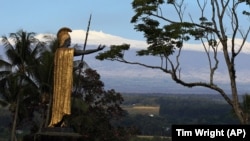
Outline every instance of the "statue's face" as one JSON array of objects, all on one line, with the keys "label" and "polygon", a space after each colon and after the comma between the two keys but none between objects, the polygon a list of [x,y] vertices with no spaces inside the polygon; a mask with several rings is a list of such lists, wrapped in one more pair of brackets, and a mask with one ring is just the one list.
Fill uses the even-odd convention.
[{"label": "statue's face", "polygon": [[71,38],[69,38],[65,40],[64,45],[65,47],[69,47],[71,43]]}]

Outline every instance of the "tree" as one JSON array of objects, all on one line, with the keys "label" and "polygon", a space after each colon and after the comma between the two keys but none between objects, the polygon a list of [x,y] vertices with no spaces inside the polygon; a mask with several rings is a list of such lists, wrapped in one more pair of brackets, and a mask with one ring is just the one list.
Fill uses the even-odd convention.
[{"label": "tree", "polygon": [[[197,87],[199,86],[211,89],[219,93],[233,109],[241,124],[247,124],[249,119],[248,113],[244,112],[240,103],[236,78],[237,74],[236,70],[235,61],[238,56],[244,47],[246,41],[250,30],[249,20],[243,20],[249,18],[249,13],[244,6],[249,3],[248,1],[236,0],[226,0],[222,1],[210,0],[196,1],[197,6],[192,5],[192,9],[196,8],[195,13],[190,13],[193,11],[184,11],[186,10],[190,10],[184,0],[133,0],[132,5],[135,13],[130,22],[135,24],[135,29],[140,32],[143,32],[149,46],[145,49],[137,51],[137,56],[155,56],[161,58],[161,63],[157,66],[150,65],[145,63],[128,61],[124,58],[124,52],[129,49],[129,45],[127,44],[113,46],[107,51],[98,55],[97,58],[101,60],[105,59],[114,61],[143,66],[149,68],[161,70],[162,72],[170,75],[173,81],[186,87]],[[182,78],[181,64],[180,59],[186,42],[196,40],[200,41],[208,60],[209,72],[209,77],[207,81],[202,81],[190,82]],[[215,74],[221,62],[225,62],[230,83],[231,93],[227,94],[225,90],[215,80]],[[219,60],[218,56],[221,49],[224,60]],[[237,38],[242,38],[241,43],[236,44]],[[197,15],[197,11],[200,15],[193,17],[192,14]],[[173,9],[171,12],[167,11]],[[175,11],[175,18],[173,15]],[[188,3],[192,3],[189,0]]]},{"label": "tree", "polygon": [[[1,88],[1,93],[6,101],[11,104],[10,106],[10,110],[14,115],[11,136],[11,141],[15,140],[15,135],[18,119],[19,121],[23,120],[26,115],[23,114],[27,113],[28,116],[34,110],[35,106],[32,104],[36,104],[38,94],[37,87],[36,83],[32,79],[33,74],[32,71],[36,66],[38,62],[37,58],[40,52],[43,48],[43,44],[34,37],[35,33],[31,32],[26,32],[22,30],[10,34],[9,39],[5,36],[2,37],[2,41],[4,44],[5,50],[5,54],[8,60],[1,59],[0,62],[1,71],[0,74],[1,78],[0,80]],[[13,40],[14,44],[11,43]]]},{"label": "tree", "polygon": [[127,140],[132,135],[132,131],[126,128],[120,127],[114,127],[111,122],[120,118],[125,115],[125,111],[119,106],[123,101],[122,95],[114,90],[104,90],[104,84],[100,79],[100,75],[94,70],[88,68],[79,76],[79,72],[75,72],[75,74],[79,80],[75,82],[80,86],[77,91],[73,94],[72,105],[72,113],[66,118],[67,120],[68,126],[72,127],[75,131],[83,135],[83,138],[87,140],[109,140],[107,141],[115,140],[113,141],[120,140]]},{"label": "tree", "polygon": [[[72,96],[72,104],[71,115],[63,117],[64,126],[68,127],[72,127],[76,132],[82,134],[84,139],[93,140],[99,138],[103,140],[108,139],[118,139],[127,138],[130,131],[124,128],[116,128],[112,126],[112,121],[121,116],[123,116],[123,111],[120,106],[123,100],[121,94],[116,92],[112,90],[105,91],[103,82],[100,79],[100,75],[95,71],[91,69],[87,69],[79,74],[79,59],[74,62],[74,68],[78,68],[74,72]],[[49,37],[45,37],[50,40],[48,40],[48,46],[44,47],[45,49],[40,54],[38,58],[38,62],[36,67],[32,70],[33,76],[33,80],[37,83],[40,96],[39,102],[39,107],[37,107],[37,111],[41,114],[42,118],[40,122],[40,127],[33,130],[32,134],[36,132],[43,127],[47,127],[50,113],[50,108],[52,97],[52,91],[53,83],[52,79],[53,75],[53,65],[54,55],[55,51],[58,46],[58,43],[56,39]]]},{"label": "tree", "polygon": [[38,88],[41,95],[40,98],[40,109],[39,113],[41,114],[42,118],[41,125],[40,123],[39,130],[44,127],[47,127],[49,123],[51,109],[53,88],[53,78],[54,54],[56,50],[57,47],[58,49],[58,41],[52,37],[48,36],[43,37],[48,40],[48,44],[45,48],[40,54],[39,59],[38,57],[39,62],[35,68],[33,70],[34,75],[33,77],[39,87]]},{"label": "tree", "polygon": [[243,103],[242,101],[243,105],[242,103],[243,107],[244,112],[250,114],[250,95],[249,94],[245,94],[243,97]]}]

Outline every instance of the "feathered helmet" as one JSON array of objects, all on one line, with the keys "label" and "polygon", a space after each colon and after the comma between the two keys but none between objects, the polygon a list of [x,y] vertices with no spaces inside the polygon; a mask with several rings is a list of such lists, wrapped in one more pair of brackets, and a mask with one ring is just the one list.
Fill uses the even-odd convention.
[{"label": "feathered helmet", "polygon": [[71,29],[67,27],[64,27],[60,29],[59,30],[57,33],[57,38],[59,42],[59,47],[63,47],[68,45],[66,44],[64,44],[70,42],[71,39],[69,33],[67,32],[72,32],[72,30]]}]

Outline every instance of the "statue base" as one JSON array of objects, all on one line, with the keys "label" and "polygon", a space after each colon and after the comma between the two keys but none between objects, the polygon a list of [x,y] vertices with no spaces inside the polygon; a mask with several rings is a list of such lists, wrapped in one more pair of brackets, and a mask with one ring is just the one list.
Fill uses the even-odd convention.
[{"label": "statue base", "polygon": [[80,140],[82,136],[79,134],[74,132],[73,129],[69,128],[55,127],[51,128],[45,128],[41,129],[41,131],[37,133],[36,134],[34,140],[37,141],[59,141],[57,140],[64,141],[80,141]]}]

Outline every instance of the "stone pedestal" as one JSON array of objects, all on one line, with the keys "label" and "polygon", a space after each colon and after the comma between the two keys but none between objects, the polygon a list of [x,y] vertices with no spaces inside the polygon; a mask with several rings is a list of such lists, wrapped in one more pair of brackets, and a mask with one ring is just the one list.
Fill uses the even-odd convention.
[{"label": "stone pedestal", "polygon": [[74,132],[73,129],[69,128],[54,127],[52,128],[44,128],[39,132],[35,135],[34,140],[37,141],[80,141],[81,139],[81,135],[77,133]]}]

